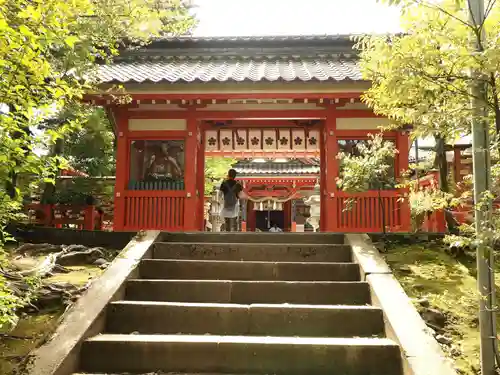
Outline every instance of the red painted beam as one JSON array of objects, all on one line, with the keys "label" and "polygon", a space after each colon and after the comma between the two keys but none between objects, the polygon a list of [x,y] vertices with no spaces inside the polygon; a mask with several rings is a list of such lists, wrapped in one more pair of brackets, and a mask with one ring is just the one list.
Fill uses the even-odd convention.
[{"label": "red painted beam", "polygon": [[250,151],[237,151],[205,151],[205,156],[220,157],[248,158],[256,158],[260,157],[273,158],[309,158],[313,157],[316,158],[320,157],[320,151],[277,151],[266,151],[262,150]]},{"label": "red painted beam", "polygon": [[[250,120],[254,119],[269,120],[283,120],[288,119],[292,120],[309,119],[323,119],[326,115],[326,111],[321,109],[313,109],[309,110],[258,110],[252,111],[248,110],[244,111],[196,111],[194,115],[196,119],[203,120]],[[179,119],[186,118],[187,115],[185,111],[160,111],[144,110],[146,111],[129,112],[129,118],[134,119]]]}]

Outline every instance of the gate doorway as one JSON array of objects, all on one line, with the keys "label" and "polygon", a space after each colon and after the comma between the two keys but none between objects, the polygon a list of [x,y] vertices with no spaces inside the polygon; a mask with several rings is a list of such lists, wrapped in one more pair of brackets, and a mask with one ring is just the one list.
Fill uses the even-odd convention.
[{"label": "gate doorway", "polygon": [[270,227],[271,227],[275,224],[284,231],[285,229],[285,224],[284,211],[260,211],[256,213],[256,229],[265,232],[269,231]]},{"label": "gate doorway", "polygon": [[[237,170],[237,179],[243,186],[248,196],[248,200],[241,211],[242,230],[251,231],[269,231],[272,223],[276,223],[283,231],[294,231],[296,227],[295,222],[295,202],[302,202],[310,196],[321,179],[321,167],[322,121],[266,120],[249,120],[247,121],[223,121],[219,122],[207,121],[202,122],[200,127],[203,131],[201,138],[202,151],[198,155],[198,172],[213,171],[214,166],[221,166],[219,181],[215,182],[208,180],[206,175],[197,180],[198,186],[197,190],[211,194],[206,196],[200,209],[204,209],[204,227],[212,228],[212,222],[206,226],[208,220],[218,220],[209,213],[210,201],[218,189],[229,168]],[[215,191],[210,192],[205,189],[205,183],[210,183]],[[205,169],[206,165],[210,166],[209,170]]]}]

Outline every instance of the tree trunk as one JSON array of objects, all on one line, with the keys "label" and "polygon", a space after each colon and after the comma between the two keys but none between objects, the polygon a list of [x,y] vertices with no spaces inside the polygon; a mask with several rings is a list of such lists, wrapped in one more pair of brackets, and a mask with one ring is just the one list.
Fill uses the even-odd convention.
[{"label": "tree trunk", "polygon": [[[450,193],[449,183],[448,178],[448,163],[446,157],[446,151],[445,147],[446,143],[445,139],[440,135],[435,135],[435,150],[436,154],[435,161],[435,166],[439,172],[439,186],[440,190],[446,193]],[[458,224],[450,211],[447,207],[444,211],[446,223],[448,228],[449,232],[456,233],[457,231]]]}]

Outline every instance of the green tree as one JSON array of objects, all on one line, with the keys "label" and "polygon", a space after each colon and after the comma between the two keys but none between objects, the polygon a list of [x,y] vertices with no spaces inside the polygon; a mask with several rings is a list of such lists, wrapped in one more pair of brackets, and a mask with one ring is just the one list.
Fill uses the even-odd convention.
[{"label": "green tree", "polygon": [[[0,199],[2,206],[0,213],[0,230],[17,213],[20,197],[29,191],[30,179],[20,178],[26,174],[38,176],[41,180],[54,178],[54,169],[63,165],[61,158],[40,155],[36,150],[53,146],[57,140],[74,130],[77,120],[65,121],[39,134],[34,134],[31,129],[43,119],[68,106],[79,102],[84,92],[92,88],[94,81],[92,72],[96,62],[108,62],[127,44],[147,43],[152,37],[185,33],[194,23],[183,0],[42,0],[0,0],[0,99],[3,109],[0,115]],[[3,294],[0,300],[0,326],[4,321],[3,316],[12,312],[13,304],[3,304],[7,300]],[[0,291],[5,291],[2,279],[0,279]]]},{"label": "green tree", "polygon": [[[396,185],[391,176],[390,170],[393,166],[394,157],[397,151],[393,142],[384,141],[382,134],[370,135],[366,143],[361,143],[357,144],[358,154],[339,153],[340,165],[341,174],[337,181],[339,188],[345,191],[353,193],[363,192],[372,189],[378,190],[378,198],[382,227],[382,232],[386,233],[385,216],[384,214],[385,210],[384,203],[381,197],[381,191],[387,188],[392,188]],[[346,209],[350,209],[356,200],[348,200]]]},{"label": "green tree", "polygon": [[91,108],[88,112],[87,116],[81,126],[76,129],[65,137],[62,155],[68,160],[69,166],[90,176],[113,176],[115,173],[115,136],[113,128],[105,112],[102,108]]},{"label": "green tree", "polygon": [[228,171],[237,161],[236,159],[223,157],[207,157],[205,160],[205,196],[210,196],[215,188],[218,188],[221,183],[226,176]]},{"label": "green tree", "polygon": [[[484,375],[495,374],[495,355],[497,367],[500,363],[495,328],[494,259],[492,246],[496,230],[492,216],[492,201],[494,197],[489,181],[491,176],[490,151],[499,152],[500,116],[499,98],[500,44],[500,6],[496,0],[445,0],[441,1],[409,0],[387,0],[386,2],[399,4],[403,12],[402,23],[404,33],[390,38],[370,37],[360,40],[359,47],[363,49],[361,65],[365,77],[372,80],[373,86],[365,97],[366,102],[379,113],[390,117],[401,123],[411,123],[416,134],[437,136],[449,142],[459,133],[468,133],[473,126],[474,192],[475,226],[473,243],[476,249],[477,260],[479,315],[479,326],[481,334],[481,370]],[[489,141],[488,130],[497,137],[493,142]]]},{"label": "green tree", "polygon": [[[481,78],[487,88],[488,95],[487,110],[487,118],[494,132],[500,135],[500,112],[498,91],[499,81],[498,73],[500,66],[500,42],[498,37],[500,30],[500,6],[493,2],[489,2],[488,17],[485,26],[488,35],[487,42],[483,44],[483,52],[478,54],[470,54],[470,34],[478,32],[467,21],[467,11],[462,1],[448,0],[439,3],[416,0],[396,1],[402,8],[403,14],[401,20],[403,31],[400,35],[389,36],[367,36],[359,39],[357,46],[361,51],[361,69],[365,78],[372,81],[372,86],[364,96],[364,100],[376,113],[389,117],[401,126],[411,124],[414,137],[433,136],[436,142],[436,153],[435,166],[439,168],[440,174],[439,182],[442,191],[449,193],[448,171],[444,144],[454,143],[459,136],[470,133],[471,113],[470,108],[471,94],[469,88],[472,79],[469,73],[473,68],[482,71]],[[446,210],[448,227],[452,229],[456,226],[452,215]]]}]

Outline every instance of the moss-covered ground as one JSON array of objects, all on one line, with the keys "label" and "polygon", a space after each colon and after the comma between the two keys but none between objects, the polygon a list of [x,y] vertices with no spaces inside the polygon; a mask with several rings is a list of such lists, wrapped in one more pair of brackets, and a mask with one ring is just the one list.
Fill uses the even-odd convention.
[{"label": "moss-covered ground", "polygon": [[[444,246],[437,242],[428,242],[430,243],[395,245],[391,246],[385,256],[386,260],[408,295],[414,299],[417,308],[421,309],[421,300],[428,301],[429,307],[440,311],[446,315],[446,322],[440,333],[452,339],[451,345],[442,345],[443,349],[448,356],[453,359],[457,369],[461,374],[474,375],[479,374],[479,345],[478,314],[478,301],[476,289],[476,272],[475,261],[470,258],[464,257],[457,259],[446,252]],[[500,280],[497,275],[497,290]]]},{"label": "moss-covered ground", "polygon": [[[30,352],[38,347],[48,338],[58,325],[61,317],[65,310],[66,306],[61,306],[48,311],[40,311],[36,313],[24,314],[22,315],[18,324],[14,330],[7,335],[0,336],[0,375],[20,375]],[[90,280],[98,276],[103,272],[98,266],[86,265],[84,266],[78,266],[66,267],[72,272],[66,273],[60,273],[44,280],[48,282],[65,282],[77,285],[83,286]],[[39,259],[38,258],[32,259],[35,264]]]}]

